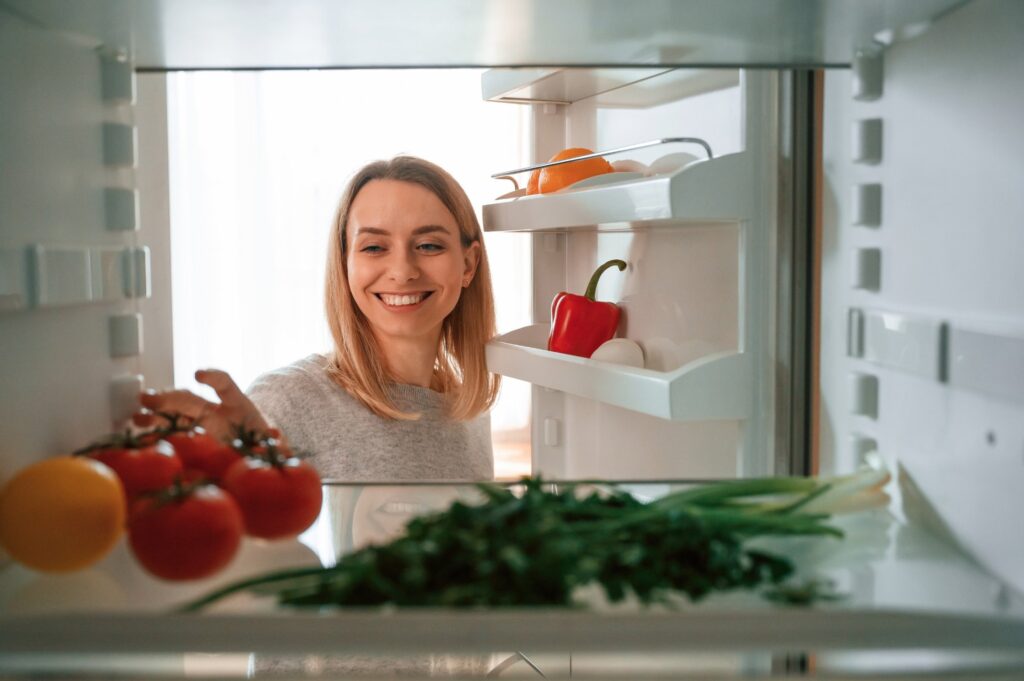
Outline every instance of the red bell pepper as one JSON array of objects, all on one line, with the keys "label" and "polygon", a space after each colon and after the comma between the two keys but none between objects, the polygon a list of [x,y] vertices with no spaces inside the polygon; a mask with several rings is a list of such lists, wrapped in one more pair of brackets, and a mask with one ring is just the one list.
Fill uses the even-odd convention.
[{"label": "red bell pepper", "polygon": [[552,303],[551,317],[552,321],[548,342],[548,350],[589,358],[600,345],[614,337],[618,324],[621,311],[614,303],[595,301],[597,284],[603,272],[611,266],[615,266],[621,271],[627,267],[627,263],[621,260],[613,259],[601,265],[593,274],[583,296],[562,292],[557,294]]}]

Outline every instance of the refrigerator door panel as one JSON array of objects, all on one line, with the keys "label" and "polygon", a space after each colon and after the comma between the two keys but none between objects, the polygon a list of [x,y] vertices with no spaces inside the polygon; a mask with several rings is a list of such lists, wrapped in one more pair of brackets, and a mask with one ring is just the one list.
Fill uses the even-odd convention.
[{"label": "refrigerator door panel", "polygon": [[[772,368],[776,350],[776,318],[778,231],[792,226],[777,214],[781,187],[779,154],[781,79],[774,74],[742,71],[738,85],[644,108],[616,109],[588,96],[550,112],[536,104],[535,121],[547,130],[551,118],[562,118],[565,137],[548,139],[553,148],[536,150],[540,160],[562,147],[601,149],[626,146],[648,139],[692,137],[711,140],[711,158],[696,160],[679,169],[625,181],[501,201],[484,207],[484,229],[498,231],[557,232],[535,234],[535,322],[550,321],[550,300],[540,292],[581,292],[597,266],[615,257],[627,261],[628,270],[605,272],[597,287],[597,299],[616,302],[623,313],[616,336],[638,342],[645,354],[643,369],[625,369],[543,350],[540,326],[515,332],[491,345],[494,370],[562,393],[534,393],[534,469],[544,474],[650,478],[764,474],[773,471],[780,459],[773,444],[776,378]],[[677,144],[642,149],[620,156],[657,166],[658,159],[679,152]],[[618,89],[615,93],[626,97],[630,89],[677,77],[670,71]],[[705,421],[686,425],[652,420],[650,416],[677,421]],[[630,448],[629,458],[619,455],[620,448]]]},{"label": "refrigerator door panel", "polygon": [[654,479],[669,471],[679,471],[681,475],[698,479],[719,479],[735,477],[740,455],[741,427],[737,421],[707,421],[695,423],[678,423],[574,396],[565,396],[565,429],[574,428],[565,438],[565,478],[589,478]]}]

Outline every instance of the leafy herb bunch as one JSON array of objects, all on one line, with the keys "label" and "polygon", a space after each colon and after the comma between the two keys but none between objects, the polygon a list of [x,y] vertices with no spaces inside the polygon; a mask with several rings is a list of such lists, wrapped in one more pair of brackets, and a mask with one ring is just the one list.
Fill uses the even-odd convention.
[{"label": "leafy herb bunch", "polygon": [[539,478],[525,478],[518,490],[480,484],[485,501],[477,506],[456,501],[445,511],[415,518],[408,524],[404,535],[386,544],[367,547],[343,556],[334,567],[286,570],[235,583],[185,607],[193,611],[232,593],[244,590],[276,597],[281,604],[298,607],[395,605],[444,607],[569,606],[578,587],[598,583],[611,603],[633,595],[643,603],[660,602],[680,591],[695,602],[713,592],[780,584],[795,571],[789,559],[744,546],[748,538],[769,535],[841,535],[840,531],[826,524],[827,514],[797,512],[831,487],[806,478],[783,478],[726,482],[680,491],[646,504],[615,488],[585,492],[583,487],[562,485],[559,493]]}]

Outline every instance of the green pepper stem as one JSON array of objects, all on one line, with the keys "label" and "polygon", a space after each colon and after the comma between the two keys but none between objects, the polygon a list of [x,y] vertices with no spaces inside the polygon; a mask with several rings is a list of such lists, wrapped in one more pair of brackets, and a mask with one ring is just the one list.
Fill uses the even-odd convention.
[{"label": "green pepper stem", "polygon": [[588,300],[595,301],[596,291],[599,279],[606,269],[612,266],[616,266],[621,271],[626,270],[627,264],[625,261],[618,259],[612,259],[599,266],[593,274],[589,282],[584,295]]}]

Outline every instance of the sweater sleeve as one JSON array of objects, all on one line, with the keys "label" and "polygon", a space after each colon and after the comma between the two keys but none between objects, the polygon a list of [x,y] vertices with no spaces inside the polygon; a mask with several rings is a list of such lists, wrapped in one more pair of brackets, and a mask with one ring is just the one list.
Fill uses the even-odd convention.
[{"label": "sweater sleeve", "polygon": [[311,388],[311,381],[300,371],[276,370],[261,375],[248,387],[246,393],[270,424],[283,432],[288,441],[295,445],[308,441],[306,417],[309,411],[302,407]]}]

